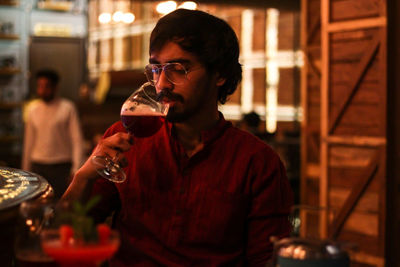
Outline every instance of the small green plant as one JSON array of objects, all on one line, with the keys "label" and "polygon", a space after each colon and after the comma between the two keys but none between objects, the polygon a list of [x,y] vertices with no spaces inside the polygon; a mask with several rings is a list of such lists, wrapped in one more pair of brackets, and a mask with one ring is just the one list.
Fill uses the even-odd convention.
[{"label": "small green plant", "polygon": [[[98,238],[98,233],[95,226],[93,218],[88,215],[88,213],[100,200],[100,196],[96,195],[87,202],[83,204],[77,201],[73,202],[70,210],[66,211],[60,213],[60,229],[63,229],[62,233],[69,233],[73,234],[74,239],[78,241],[89,242],[97,242]],[[71,227],[73,228],[71,230],[67,229]]]}]

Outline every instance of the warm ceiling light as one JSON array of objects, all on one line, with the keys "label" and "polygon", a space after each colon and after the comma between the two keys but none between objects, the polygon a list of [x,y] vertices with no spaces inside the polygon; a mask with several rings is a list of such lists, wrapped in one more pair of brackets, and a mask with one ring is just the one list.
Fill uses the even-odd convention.
[{"label": "warm ceiling light", "polygon": [[133,13],[127,12],[128,13],[124,13],[123,16],[122,21],[127,24],[132,23],[135,19],[135,17]]},{"label": "warm ceiling light", "polygon": [[116,13],[115,11],[112,17],[113,21],[117,23],[122,21],[123,19],[123,17],[124,13],[120,11],[116,11]]},{"label": "warm ceiling light", "polygon": [[187,2],[183,2],[181,5],[180,4],[178,8],[188,9],[191,10],[195,10],[197,8],[197,4],[195,2],[191,1],[185,1]]},{"label": "warm ceiling light", "polygon": [[109,13],[101,13],[98,18],[99,22],[102,24],[106,24],[110,22],[111,20],[111,14]]},{"label": "warm ceiling light", "polygon": [[158,4],[156,8],[157,12],[164,15],[165,14],[169,13],[173,11],[177,8],[177,5],[175,1],[166,1]]}]

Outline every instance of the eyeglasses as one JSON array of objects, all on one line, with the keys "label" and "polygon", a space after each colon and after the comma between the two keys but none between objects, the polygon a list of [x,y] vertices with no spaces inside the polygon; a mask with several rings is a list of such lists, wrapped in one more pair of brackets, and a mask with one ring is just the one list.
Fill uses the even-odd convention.
[{"label": "eyeglasses", "polygon": [[174,63],[156,64],[148,64],[145,68],[145,74],[149,82],[150,82],[154,85],[158,82],[162,72],[164,72],[165,75],[170,82],[176,85],[183,84],[184,82],[187,78],[187,73],[189,72],[182,64],[177,62],[172,62]]}]

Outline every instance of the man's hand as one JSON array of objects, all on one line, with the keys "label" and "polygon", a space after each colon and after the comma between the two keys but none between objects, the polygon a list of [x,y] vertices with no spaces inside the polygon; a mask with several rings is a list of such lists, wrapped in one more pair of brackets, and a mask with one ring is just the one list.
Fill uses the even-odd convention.
[{"label": "man's hand", "polygon": [[133,138],[129,133],[119,132],[111,136],[100,140],[92,153],[80,170],[78,170],[78,173],[83,172],[87,174],[87,178],[91,178],[98,177],[95,164],[92,162],[92,158],[95,156],[107,157],[117,162],[121,167],[125,167],[129,164],[122,152],[128,151],[131,147],[133,142]]},{"label": "man's hand", "polygon": [[127,133],[119,132],[105,139],[101,139],[95,148],[91,156],[89,157],[98,156],[106,156],[115,160],[123,167],[127,166],[128,162],[121,152],[124,152],[129,150],[133,142],[132,136]]},{"label": "man's hand", "polygon": [[90,192],[90,189],[93,185],[93,180],[99,176],[96,170],[96,165],[92,161],[93,156],[107,156],[118,162],[122,167],[127,166],[128,162],[124,156],[122,152],[128,151],[131,147],[133,143],[133,139],[131,135],[127,133],[119,132],[111,136],[100,140],[90,156],[86,161],[81,168],[76,171],[73,179],[69,187],[63,197],[63,200],[67,201],[71,201],[81,199],[86,195],[88,195],[84,192]]}]

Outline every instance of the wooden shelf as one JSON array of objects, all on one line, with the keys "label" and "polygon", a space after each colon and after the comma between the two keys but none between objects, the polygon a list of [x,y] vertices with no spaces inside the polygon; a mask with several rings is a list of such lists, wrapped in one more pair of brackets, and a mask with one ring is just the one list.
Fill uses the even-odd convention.
[{"label": "wooden shelf", "polygon": [[13,34],[4,34],[0,33],[0,39],[7,40],[17,40],[21,38],[17,35]]},{"label": "wooden shelf", "polygon": [[21,102],[0,102],[0,110],[8,110],[16,108],[21,107],[23,103]]},{"label": "wooden shelf", "polygon": [[37,3],[37,10],[53,11],[60,12],[70,12],[72,9],[74,2],[66,1],[42,1]]},{"label": "wooden shelf", "polygon": [[4,143],[17,142],[22,140],[22,137],[21,136],[11,135],[3,135],[5,136],[0,136],[0,143]]},{"label": "wooden shelf", "polygon": [[7,68],[0,68],[0,76],[7,76],[14,75],[22,72],[21,71],[21,70],[17,68],[9,67],[5,67]]},{"label": "wooden shelf", "polygon": [[0,0],[0,6],[17,6],[19,5],[19,1],[9,0]]}]

